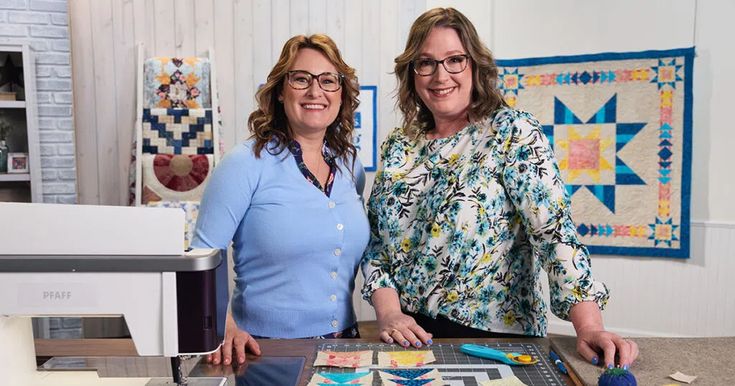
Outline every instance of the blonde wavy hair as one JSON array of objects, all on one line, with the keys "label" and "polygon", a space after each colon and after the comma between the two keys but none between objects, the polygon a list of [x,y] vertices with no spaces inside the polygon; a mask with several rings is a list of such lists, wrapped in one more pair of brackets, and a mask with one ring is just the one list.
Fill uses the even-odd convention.
[{"label": "blonde wavy hair", "polygon": [[[255,96],[258,108],[249,115],[248,127],[255,141],[254,150],[256,157],[260,157],[261,151],[265,148],[270,154],[279,154],[286,148],[293,138],[283,104],[278,99],[286,83],[287,74],[296,58],[299,50],[306,48],[314,49],[325,55],[328,59],[344,77],[341,87],[341,104],[339,113],[334,122],[327,127],[325,138],[327,145],[336,157],[342,160],[345,165],[353,165],[357,155],[356,149],[352,143],[354,128],[354,114],[358,104],[359,85],[354,70],[344,62],[336,45],[331,38],[323,34],[314,34],[310,36],[298,35],[291,38],[284,45],[280,57],[268,76],[266,82],[257,92]],[[276,146],[268,145],[272,140]]]},{"label": "blonde wavy hair", "polygon": [[498,88],[498,70],[491,52],[480,39],[474,26],[462,13],[453,8],[435,8],[425,12],[416,19],[410,30],[404,52],[395,58],[395,72],[398,81],[397,96],[397,106],[404,116],[403,125],[405,133],[414,137],[423,132],[433,129],[435,123],[431,112],[416,93],[414,81],[413,61],[419,58],[421,47],[433,28],[438,27],[445,27],[454,29],[458,34],[461,41],[470,58],[473,87],[470,105],[468,109],[470,121],[482,120],[501,107],[508,106]]}]

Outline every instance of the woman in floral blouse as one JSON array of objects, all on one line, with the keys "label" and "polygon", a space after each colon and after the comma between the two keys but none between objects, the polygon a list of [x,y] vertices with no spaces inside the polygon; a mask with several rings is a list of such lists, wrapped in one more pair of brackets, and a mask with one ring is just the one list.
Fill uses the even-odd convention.
[{"label": "woman in floral blouse", "polygon": [[404,127],[393,130],[381,147],[383,169],[378,173],[368,205],[371,237],[361,265],[366,279],[362,295],[375,306],[382,341],[417,346],[432,343],[431,337],[495,337],[509,335],[546,336],[546,306],[542,296],[541,270],[548,272],[552,313],[573,323],[578,335],[577,351],[591,362],[613,366],[618,355],[618,365],[627,368],[639,353],[636,343],[604,330],[600,309],[607,303],[608,289],[592,278],[588,251],[577,238],[569,201],[551,147],[537,120],[530,114],[508,108],[497,88],[497,68],[489,50],[479,39],[476,30],[466,17],[452,8],[428,10],[413,23],[404,53],[397,57],[395,69],[398,80],[398,105],[404,115]]}]

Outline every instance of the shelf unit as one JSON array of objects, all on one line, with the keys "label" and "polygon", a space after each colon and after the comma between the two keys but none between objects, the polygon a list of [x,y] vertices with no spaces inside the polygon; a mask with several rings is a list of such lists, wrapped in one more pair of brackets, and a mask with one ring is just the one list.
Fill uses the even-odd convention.
[{"label": "shelf unit", "polygon": [[[35,63],[32,52],[28,44],[13,44],[1,43],[0,48],[0,70],[5,66],[9,58],[13,65],[22,71],[23,87],[23,92],[16,96],[19,100],[0,100],[0,119],[10,124],[11,130],[6,140],[10,153],[27,153],[28,172],[22,173],[0,173],[0,201],[43,202],[40,155],[40,147],[37,118]],[[8,79],[0,79],[0,82],[7,83]],[[9,71],[4,71],[0,74],[9,74]]]}]

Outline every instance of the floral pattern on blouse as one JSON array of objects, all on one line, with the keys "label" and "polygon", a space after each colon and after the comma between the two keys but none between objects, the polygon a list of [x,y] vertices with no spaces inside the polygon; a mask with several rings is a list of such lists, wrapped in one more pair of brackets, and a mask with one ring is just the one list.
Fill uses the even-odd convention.
[{"label": "floral pattern on blouse", "polygon": [[304,162],[302,150],[300,144],[293,139],[288,146],[289,150],[293,155],[299,169],[306,179],[308,181],[321,191],[328,197],[330,196],[334,180],[336,167],[335,159],[331,156],[325,143],[322,152],[325,162],[329,165],[330,171],[325,186],[323,187],[316,176],[313,175]]},{"label": "floral pattern on blouse", "polygon": [[392,132],[380,148],[384,168],[377,174],[368,206],[371,238],[362,260],[362,268],[366,279],[362,292],[368,302],[376,288],[391,287],[397,290],[404,310],[434,317],[441,315],[453,321],[470,327],[489,331],[544,336],[547,330],[546,307],[542,293],[541,270],[548,272],[552,313],[567,321],[571,306],[582,301],[594,301],[603,309],[610,294],[605,285],[592,278],[588,250],[579,241],[571,215],[570,202],[550,145],[538,122],[531,114],[511,109],[502,109],[483,121],[472,123],[453,136],[431,140],[422,135],[413,141],[399,128]]}]

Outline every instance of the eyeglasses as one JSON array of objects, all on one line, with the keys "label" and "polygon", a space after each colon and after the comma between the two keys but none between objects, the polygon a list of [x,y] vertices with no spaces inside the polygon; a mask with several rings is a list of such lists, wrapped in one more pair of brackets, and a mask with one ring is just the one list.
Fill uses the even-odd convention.
[{"label": "eyeglasses", "polygon": [[428,76],[432,75],[436,72],[437,66],[441,63],[446,71],[451,74],[455,74],[463,72],[467,67],[469,60],[469,55],[465,54],[458,55],[453,55],[443,59],[444,60],[438,60],[427,58],[421,58],[413,61],[413,68],[415,73],[421,76]]},{"label": "eyeglasses", "polygon": [[313,81],[316,77],[319,87],[323,90],[329,92],[336,92],[341,88],[341,84],[344,77],[342,74],[326,72],[317,75],[306,71],[296,70],[287,72],[288,83],[293,89],[302,90],[309,88],[312,84]]}]

